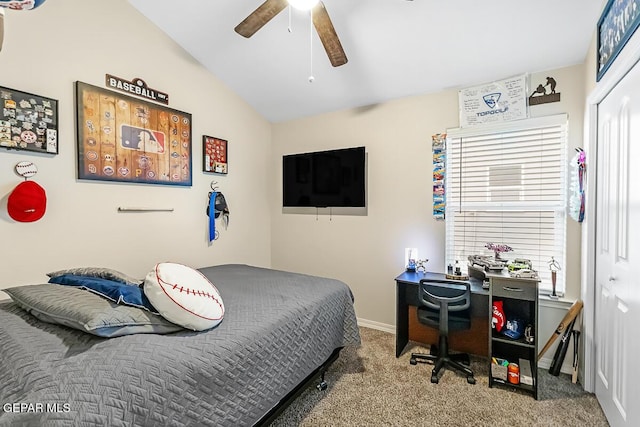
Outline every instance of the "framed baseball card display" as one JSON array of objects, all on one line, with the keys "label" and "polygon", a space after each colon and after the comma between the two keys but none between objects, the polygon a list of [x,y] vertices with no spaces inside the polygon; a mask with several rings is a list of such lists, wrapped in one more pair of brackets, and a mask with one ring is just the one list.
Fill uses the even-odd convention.
[{"label": "framed baseball card display", "polygon": [[210,172],[222,174],[228,174],[228,142],[225,140],[205,135],[203,138],[203,172]]},{"label": "framed baseball card display", "polygon": [[192,186],[192,119],[191,114],[179,111],[81,82],[76,82],[77,141],[78,147],[78,178],[83,179],[188,186]]},{"label": "framed baseball card display", "polygon": [[596,81],[600,81],[633,34],[640,25],[640,9],[638,0],[608,0],[597,25],[597,68]]},{"label": "framed baseball card display", "polygon": [[2,105],[0,112],[0,146],[9,149],[23,150],[43,153],[58,154],[58,101],[41,96],[4,87],[0,87],[0,101]]}]

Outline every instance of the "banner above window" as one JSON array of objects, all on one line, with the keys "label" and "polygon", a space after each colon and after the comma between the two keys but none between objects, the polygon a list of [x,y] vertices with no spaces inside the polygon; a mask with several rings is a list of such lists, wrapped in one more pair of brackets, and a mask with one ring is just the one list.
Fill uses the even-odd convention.
[{"label": "banner above window", "polygon": [[464,89],[459,91],[459,101],[460,123],[461,128],[490,123],[497,123],[528,118],[527,95],[527,75],[521,75]]}]

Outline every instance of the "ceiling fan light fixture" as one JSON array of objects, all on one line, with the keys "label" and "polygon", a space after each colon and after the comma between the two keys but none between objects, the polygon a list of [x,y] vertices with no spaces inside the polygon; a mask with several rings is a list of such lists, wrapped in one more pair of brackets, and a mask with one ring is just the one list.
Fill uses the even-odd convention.
[{"label": "ceiling fan light fixture", "polygon": [[310,10],[320,1],[318,0],[287,0],[290,5],[295,8],[299,10],[306,11]]}]

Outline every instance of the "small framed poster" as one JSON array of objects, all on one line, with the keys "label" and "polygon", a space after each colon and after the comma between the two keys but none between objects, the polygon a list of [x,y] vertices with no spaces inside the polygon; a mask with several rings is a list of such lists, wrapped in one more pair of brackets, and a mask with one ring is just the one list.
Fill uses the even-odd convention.
[{"label": "small framed poster", "polygon": [[600,18],[597,25],[597,68],[596,81],[600,81],[620,52],[636,30],[640,24],[640,1],[636,0],[609,0],[606,5]]},{"label": "small framed poster", "polygon": [[203,171],[207,172],[223,174],[228,174],[228,141],[219,138],[203,135]]},{"label": "small framed poster", "polygon": [[43,153],[58,154],[58,101],[53,99],[0,86],[0,101],[3,105],[0,109],[0,146],[9,149],[23,150]]},{"label": "small framed poster", "polygon": [[525,74],[459,90],[460,127],[464,128],[472,126],[493,123],[499,123],[527,118],[528,114],[527,101],[527,76]]}]

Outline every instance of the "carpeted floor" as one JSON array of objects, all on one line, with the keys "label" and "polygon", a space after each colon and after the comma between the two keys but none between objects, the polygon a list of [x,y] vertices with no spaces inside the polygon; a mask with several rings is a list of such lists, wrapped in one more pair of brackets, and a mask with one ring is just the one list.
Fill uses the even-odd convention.
[{"label": "carpeted floor", "polygon": [[410,351],[429,351],[416,345],[395,359],[395,335],[361,327],[362,346],[358,348],[345,348],[327,373],[326,379],[329,385],[326,391],[320,392],[314,386],[308,389],[276,419],[272,426],[522,426],[609,426],[594,395],[584,392],[580,386],[572,384],[568,375],[553,377],[545,370],[539,370],[539,400],[537,401],[529,394],[500,387],[488,388],[488,368],[486,359],[472,357],[472,366],[478,383],[470,386],[463,375],[447,370],[436,385],[430,382],[431,364],[409,365]]}]

